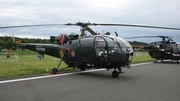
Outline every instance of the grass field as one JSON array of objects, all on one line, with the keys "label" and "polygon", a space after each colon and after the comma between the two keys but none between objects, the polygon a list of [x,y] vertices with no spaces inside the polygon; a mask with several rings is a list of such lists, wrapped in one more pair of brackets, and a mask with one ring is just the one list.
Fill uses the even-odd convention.
[{"label": "grass field", "polygon": [[155,60],[156,59],[152,59],[147,52],[135,52],[134,56],[132,60],[131,64],[138,63],[147,62],[151,62]]},{"label": "grass field", "polygon": [[[24,51],[22,56],[21,58],[21,53],[17,51],[16,54],[17,55],[19,59],[18,60],[15,56],[11,55],[10,59],[7,59],[4,51],[0,53],[0,78],[7,77],[20,76],[24,75],[41,74],[45,74],[47,69],[49,69],[50,72],[53,67],[57,67],[58,64],[60,60],[61,59],[55,58],[47,55],[46,54],[44,59],[40,59],[37,57],[37,53],[35,52],[30,51],[26,50],[27,51]],[[132,64],[135,63],[145,62],[154,61],[154,59],[153,59],[149,56],[147,52],[137,52],[135,56],[133,58]],[[66,64],[62,63],[60,67],[62,68],[67,66]]]}]

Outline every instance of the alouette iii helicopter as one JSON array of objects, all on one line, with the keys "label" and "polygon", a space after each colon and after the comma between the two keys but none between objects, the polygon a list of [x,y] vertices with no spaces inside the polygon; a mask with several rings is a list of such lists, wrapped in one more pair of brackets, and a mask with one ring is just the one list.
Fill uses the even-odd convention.
[{"label": "alouette iii helicopter", "polygon": [[173,42],[172,37],[164,36],[155,36],[158,37],[162,38],[162,41],[153,42],[146,46],[145,45],[145,49],[148,49],[148,52],[151,57],[157,59],[153,62],[158,62],[160,59],[162,63],[163,61],[164,60],[169,59],[173,61],[176,60],[178,64],[180,62],[177,60],[180,60],[180,48],[177,44],[176,42]]},{"label": "alouette iii helicopter", "polygon": [[143,47],[139,47],[145,49],[146,49],[151,57],[152,58],[156,59],[155,60],[154,63],[159,62],[163,62],[163,60],[172,60],[172,61],[176,60],[178,64],[180,62],[177,60],[180,60],[180,46],[178,46],[178,44],[172,40],[172,37],[168,36],[140,36],[138,37],[129,37],[126,39],[135,38],[156,38],[154,37],[158,38],[162,38],[162,41],[159,41],[153,42]]},{"label": "alouette iii helicopter", "polygon": [[[42,54],[45,54],[56,57],[61,59],[57,67],[52,69],[52,74],[56,74],[61,63],[63,61],[70,67],[74,68],[76,67],[83,71],[87,68],[104,68],[108,70],[110,69],[114,69],[112,73],[112,77],[115,78],[119,77],[119,73],[123,73],[121,69],[123,67],[130,68],[130,63],[133,57],[134,52],[131,45],[125,40],[119,37],[117,33],[115,32],[116,36],[111,36],[109,32],[104,35],[100,35],[96,33],[91,29],[88,26],[123,26],[135,27],[152,28],[165,29],[176,30],[180,30],[180,28],[159,27],[155,26],[134,25],[126,24],[108,24],[86,23],[78,22],[74,24],[73,23],[63,24],[53,24],[33,25],[11,26],[4,27],[0,27],[0,29],[7,28],[25,27],[42,26],[57,26],[61,25],[74,26],[80,26],[81,28],[80,30],[81,34],[73,34],[73,33],[69,35],[65,34],[62,34],[58,36],[50,36],[50,40],[51,42],[55,42],[55,44],[48,44],[26,43],[15,42],[14,45],[16,44],[20,47],[24,48],[38,52]],[[93,35],[91,36],[86,36],[85,31],[87,31]],[[12,49],[15,50],[17,46],[13,46]]]}]

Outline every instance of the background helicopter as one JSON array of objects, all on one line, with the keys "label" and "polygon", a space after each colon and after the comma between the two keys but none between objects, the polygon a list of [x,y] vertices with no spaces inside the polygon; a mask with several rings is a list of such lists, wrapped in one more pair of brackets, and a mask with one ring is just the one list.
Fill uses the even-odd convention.
[{"label": "background helicopter", "polygon": [[[141,36],[137,37],[130,37],[126,39],[133,38],[156,38],[154,37],[158,38],[162,38],[162,41],[159,41],[153,42],[147,45],[142,47],[143,46],[139,46],[139,48],[142,48],[147,50],[149,54],[152,58],[157,59],[153,62],[159,62],[159,59],[162,63],[164,61],[162,60],[168,59],[174,61],[172,60],[177,60],[177,63],[179,62],[178,60],[180,60],[180,48],[177,43],[172,40],[172,37],[166,36]],[[136,45],[135,48],[137,47]]]},{"label": "background helicopter", "polygon": [[[106,68],[107,70],[111,69],[115,69],[112,73],[112,77],[117,78],[121,72],[122,73],[121,67],[125,67],[129,68],[130,67],[130,63],[132,59],[134,53],[131,45],[125,40],[119,37],[117,33],[115,32],[116,36],[111,36],[109,32],[104,35],[99,35],[87,26],[93,25],[94,26],[100,25],[101,26],[124,26],[135,27],[152,28],[165,29],[176,30],[180,30],[180,28],[159,27],[155,26],[134,25],[124,24],[106,24],[88,23],[84,23],[78,22],[74,24],[70,23],[66,24],[55,24],[33,25],[11,26],[4,27],[0,27],[0,29],[7,28],[25,27],[42,26],[55,26],[59,25],[76,26],[80,26],[81,28],[80,30],[81,34],[72,34],[68,35],[66,34],[62,34],[59,36],[50,36],[50,41],[55,42],[55,44],[48,44],[26,43],[20,43],[19,41],[15,43],[14,44],[12,48],[14,50],[16,49],[15,45],[18,44],[18,46],[24,48],[38,52],[42,54],[45,54],[56,57],[61,59],[57,67],[52,69],[52,73],[55,74],[59,71],[57,69],[60,65],[63,60],[68,66],[68,67],[72,67],[74,68],[76,67],[82,70],[84,70],[87,68]],[[92,36],[87,36],[85,33],[85,31],[91,32]]]},{"label": "background helicopter", "polygon": [[162,38],[162,41],[153,42],[146,46],[145,45],[145,49],[148,49],[148,52],[151,57],[157,59],[153,62],[158,62],[158,60],[161,60],[162,63],[164,59],[169,59],[173,61],[173,60],[177,60],[177,63],[179,62],[178,60],[180,60],[180,48],[175,41],[174,43],[172,39],[171,38],[173,37],[163,36],[156,36]]}]

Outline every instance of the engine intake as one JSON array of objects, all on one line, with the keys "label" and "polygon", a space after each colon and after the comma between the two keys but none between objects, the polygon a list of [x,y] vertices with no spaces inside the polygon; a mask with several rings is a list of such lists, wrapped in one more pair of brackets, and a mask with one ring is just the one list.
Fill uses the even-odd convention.
[{"label": "engine intake", "polygon": [[60,44],[63,44],[67,42],[67,35],[66,34],[62,34],[59,36],[50,36],[50,41],[53,42]]}]

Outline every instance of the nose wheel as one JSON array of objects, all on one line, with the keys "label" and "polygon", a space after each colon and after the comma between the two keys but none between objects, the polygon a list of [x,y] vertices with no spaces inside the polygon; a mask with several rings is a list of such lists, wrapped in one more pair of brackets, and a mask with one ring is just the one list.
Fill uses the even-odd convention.
[{"label": "nose wheel", "polygon": [[118,78],[119,76],[119,72],[117,71],[113,71],[112,74],[113,79],[114,78]]},{"label": "nose wheel", "polygon": [[[114,78],[118,78],[120,73],[123,73],[124,75],[124,72],[122,72],[121,67],[120,67],[114,68],[114,71],[112,73],[112,77]],[[116,69],[118,68],[118,72]]]}]

